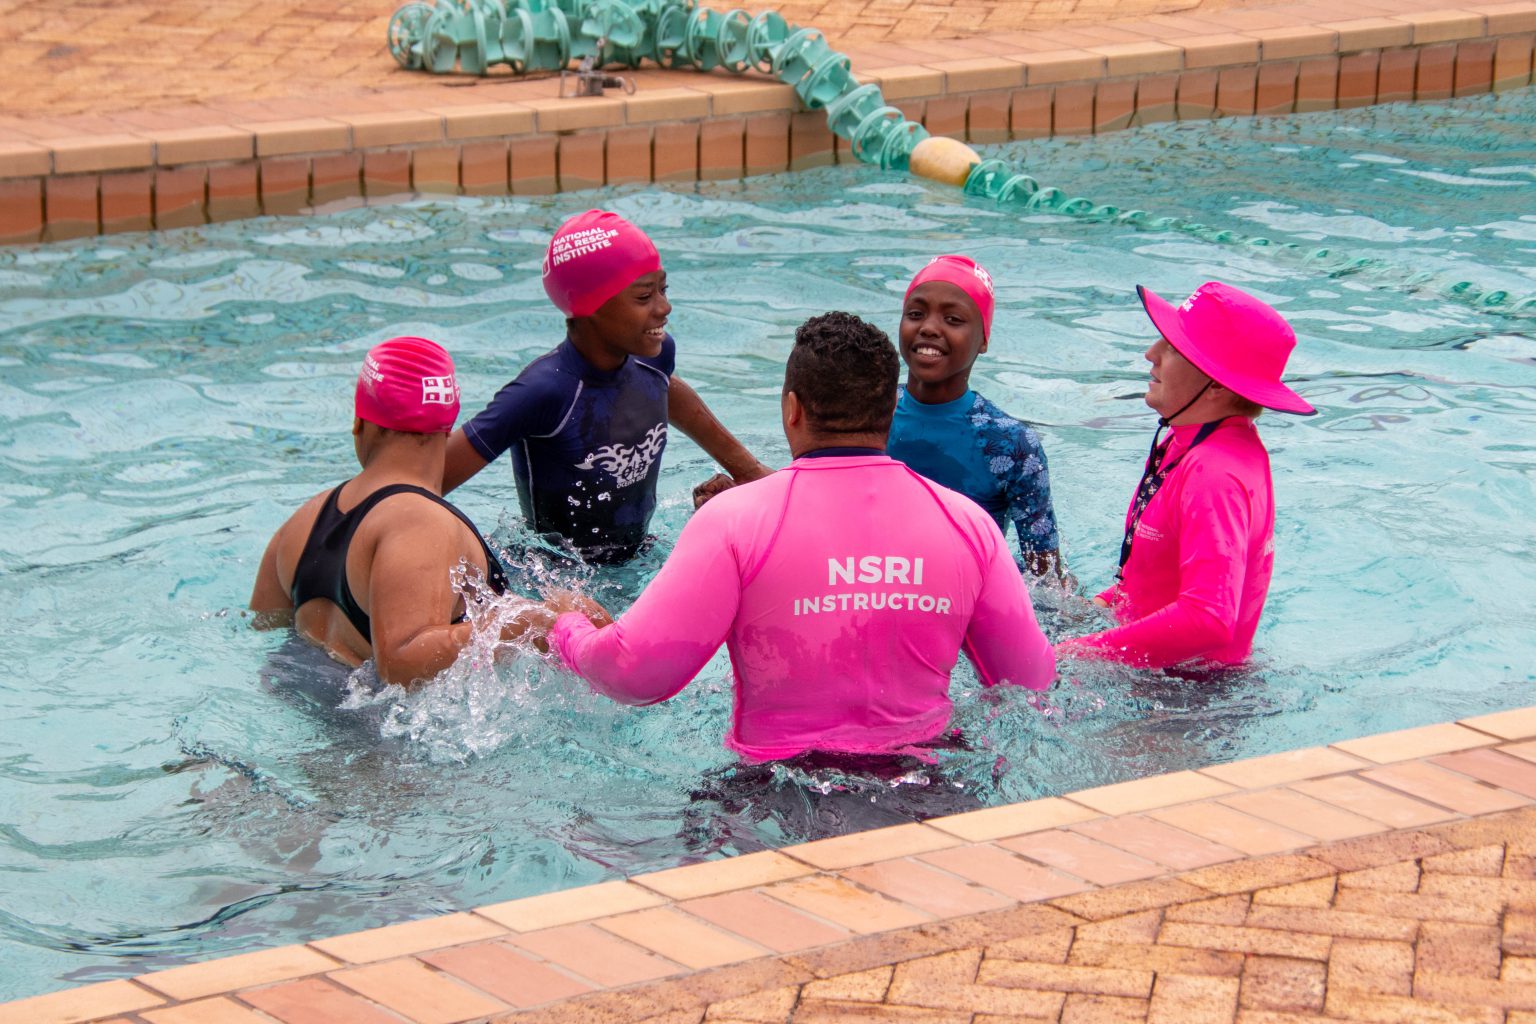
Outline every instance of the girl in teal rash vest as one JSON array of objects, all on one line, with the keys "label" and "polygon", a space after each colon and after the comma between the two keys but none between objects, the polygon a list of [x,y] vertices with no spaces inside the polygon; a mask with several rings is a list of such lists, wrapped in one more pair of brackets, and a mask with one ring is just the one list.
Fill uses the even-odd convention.
[{"label": "girl in teal rash vest", "polygon": [[905,296],[899,335],[901,355],[908,368],[907,382],[900,395],[889,439],[888,454],[935,482],[966,495],[986,510],[1005,532],[1008,521],[1014,524],[1024,567],[1034,576],[1065,575],[1045,456],[1036,432],[969,388],[970,373],[976,359],[987,347],[994,305],[991,277],[982,267],[964,256],[946,255],[935,258],[913,278]]}]

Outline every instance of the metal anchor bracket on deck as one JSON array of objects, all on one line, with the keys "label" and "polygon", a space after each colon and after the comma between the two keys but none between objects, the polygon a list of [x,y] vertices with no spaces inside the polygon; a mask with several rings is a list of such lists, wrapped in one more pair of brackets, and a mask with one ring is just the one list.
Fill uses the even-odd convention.
[{"label": "metal anchor bracket on deck", "polygon": [[[633,95],[637,88],[633,79],[607,73],[596,67],[595,54],[587,54],[575,70],[561,68],[559,98],[602,96],[605,89],[621,89],[628,95]],[[598,39],[596,52],[602,52],[607,43],[607,39]]]}]

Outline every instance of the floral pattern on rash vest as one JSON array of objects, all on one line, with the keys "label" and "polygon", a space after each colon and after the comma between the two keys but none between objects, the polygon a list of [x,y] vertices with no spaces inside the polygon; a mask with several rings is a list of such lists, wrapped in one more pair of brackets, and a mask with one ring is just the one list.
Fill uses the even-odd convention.
[{"label": "floral pattern on rash vest", "polygon": [[973,392],[974,402],[968,419],[976,429],[975,436],[992,473],[997,477],[1007,499],[1006,518],[1014,523],[1021,552],[1039,552],[1059,550],[1059,535],[1050,496],[1048,469],[1042,445],[1033,428],[1011,416],[978,393]]}]

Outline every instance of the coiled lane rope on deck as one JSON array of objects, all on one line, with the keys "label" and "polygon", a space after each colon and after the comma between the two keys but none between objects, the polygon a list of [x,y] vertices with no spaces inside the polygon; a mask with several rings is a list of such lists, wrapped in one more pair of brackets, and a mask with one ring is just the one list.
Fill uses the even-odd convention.
[{"label": "coiled lane rope on deck", "polygon": [[592,57],[596,67],[619,65],[634,68],[647,59],[663,67],[709,71],[719,67],[740,75],[750,69],[771,74],[792,87],[808,110],[825,109],[832,132],[848,142],[857,159],[888,169],[908,170],[911,151],[930,133],[885,102],[877,85],[860,85],[851,77],[849,56],[834,50],[819,30],[790,25],[779,13],[768,11],[752,16],[740,8],[721,13],[685,0],[440,0],[433,6],[418,0],[398,9],[389,25],[389,48],[401,66],[441,73],[486,74],[492,66],[507,65],[516,73],[563,70],[571,60]]},{"label": "coiled lane rope on deck", "polygon": [[1138,230],[1176,232],[1207,241],[1261,252],[1337,277],[1359,274],[1412,290],[1425,290],[1487,311],[1522,314],[1536,311],[1536,295],[1517,296],[1468,281],[1449,281],[1381,259],[1282,242],[1136,209],[1124,210],[1050,187],[998,160],[983,160],[957,140],[934,138],[914,165],[913,155],[931,134],[885,101],[878,86],[854,81],[848,56],[833,49],[819,30],[791,25],[775,11],[752,14],[738,7],[723,14],[688,0],[439,0],[431,4],[415,0],[396,10],[388,28],[391,53],[406,68],[485,75],[493,66],[506,65],[516,74],[562,70],[574,59],[592,58],[596,67],[619,65],[634,68],[647,60],[666,68],[767,72],[792,87],[808,110],[825,110],[831,132],[848,142],[855,159],[886,169],[908,171],[961,186],[969,196],[989,198],[1002,207],[1126,225]]}]

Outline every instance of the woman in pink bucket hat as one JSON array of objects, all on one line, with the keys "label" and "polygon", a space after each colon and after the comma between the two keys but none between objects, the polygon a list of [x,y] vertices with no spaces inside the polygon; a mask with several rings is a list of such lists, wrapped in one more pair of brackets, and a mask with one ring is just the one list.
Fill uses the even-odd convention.
[{"label": "woman in pink bucket hat", "polygon": [[[1117,627],[1058,644],[1058,653],[1102,658],[1162,669],[1195,660],[1208,665],[1235,665],[1248,657],[1268,590],[1273,564],[1273,493],[1268,456],[1254,423],[1264,409],[1310,416],[1316,410],[1280,379],[1297,338],[1289,324],[1272,307],[1232,286],[1209,281],[1176,307],[1139,285],[1138,294],[1160,337],[1144,353],[1152,368],[1145,401],[1160,417],[1141,479],[1127,513],[1116,582],[1094,599],[1113,610]],[[1159,444],[1164,427],[1171,433]]]}]

